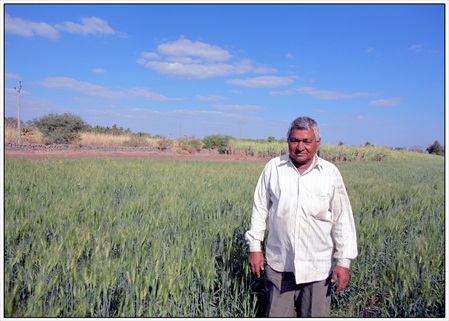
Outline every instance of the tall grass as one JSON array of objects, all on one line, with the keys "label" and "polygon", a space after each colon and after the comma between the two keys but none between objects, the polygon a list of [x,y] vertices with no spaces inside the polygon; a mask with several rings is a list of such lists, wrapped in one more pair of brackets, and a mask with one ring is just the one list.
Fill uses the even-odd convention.
[{"label": "tall grass", "polygon": [[229,142],[231,152],[240,152],[250,156],[275,157],[285,153],[288,151],[287,143],[280,141],[275,141],[271,142],[251,140],[234,140],[234,139]]},{"label": "tall grass", "polygon": [[[22,159],[7,160],[5,162],[4,311],[5,317],[251,317],[263,309],[257,303],[265,297],[260,282],[249,273],[247,266],[247,248],[243,241],[243,234],[249,225],[253,192],[263,163],[238,163],[162,161],[113,159],[53,160],[34,161]],[[425,162],[418,158],[373,162],[339,163],[353,206],[359,241],[359,256],[352,264],[349,289],[332,297],[332,316],[357,317],[444,317],[444,178],[443,158],[427,155]]]},{"label": "tall grass", "polygon": [[[344,145],[340,146],[321,144],[317,152],[319,156],[330,161],[335,162],[373,161],[381,161],[390,158],[396,159],[399,158],[414,158],[426,156],[427,154],[408,151],[406,150],[397,151],[385,146],[360,146]],[[229,147],[232,154],[237,152],[251,156],[274,157],[284,154],[288,152],[288,147],[286,142],[277,140],[272,142],[252,140],[230,140]]]},{"label": "tall grass", "polygon": [[[118,135],[106,134],[86,132],[80,132],[80,139],[77,143],[85,145],[94,146],[121,146],[125,144],[133,138],[129,134],[123,135]],[[148,144],[150,144],[150,140],[148,138]],[[151,143],[154,141],[152,139]],[[156,144],[153,145],[156,146]]]},{"label": "tall grass", "polygon": [[351,200],[358,229],[359,256],[352,265],[352,285],[348,292],[335,296],[335,305],[341,307],[344,313],[337,313],[342,316],[377,317],[443,317],[445,309],[445,279],[444,178],[443,159],[428,154],[424,162],[421,158],[386,161],[375,167],[375,163],[342,163],[338,165],[346,178],[348,193]]},{"label": "tall grass", "polygon": [[[44,140],[41,133],[35,128],[30,127],[26,127],[21,129],[21,144],[42,144]],[[18,131],[17,127],[11,126],[5,126],[4,129],[4,143],[18,143]]]},{"label": "tall grass", "polygon": [[[172,148],[180,150],[184,150],[193,153],[202,149],[202,141],[194,137],[185,137],[177,139],[173,139],[164,137],[150,137],[146,135],[128,134],[117,135],[100,133],[84,132],[80,132],[79,139],[71,143],[91,146],[110,147],[124,146],[129,147],[149,147]],[[35,127],[29,126],[22,130],[21,143],[24,144],[45,144],[45,141],[39,131]],[[4,142],[7,144],[10,143],[17,143],[17,128],[10,126],[5,128]]]}]

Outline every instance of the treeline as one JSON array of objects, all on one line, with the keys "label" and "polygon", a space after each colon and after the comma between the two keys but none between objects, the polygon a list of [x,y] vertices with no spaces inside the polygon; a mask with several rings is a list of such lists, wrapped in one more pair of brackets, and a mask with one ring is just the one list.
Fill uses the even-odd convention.
[{"label": "treeline", "polygon": [[[98,125],[94,127],[85,122],[81,117],[70,113],[58,114],[53,113],[34,119],[25,123],[21,122],[21,135],[25,136],[38,131],[42,134],[44,144],[69,144],[79,140],[81,132],[110,135],[115,136],[129,136],[130,140],[123,144],[130,146],[134,146],[145,145],[147,138],[159,139],[161,146],[169,147],[173,145],[172,143],[173,139],[158,135],[152,136],[148,133],[140,132],[134,133],[128,128],[119,127],[115,124],[111,127]],[[247,155],[276,156],[281,153],[287,152],[286,148],[285,139],[279,140],[273,136],[269,136],[267,140],[259,139],[237,139],[231,136],[215,134],[204,137],[202,140],[194,137],[179,139],[178,145],[192,145],[194,149],[199,150],[203,148],[216,150],[222,154],[231,154],[236,151],[240,151]],[[444,148],[436,139],[432,144],[425,149],[426,153],[444,156],[445,152]],[[4,122],[5,128],[17,128],[17,119],[12,117],[5,117]],[[414,146],[408,149],[400,147],[388,149],[398,151],[409,151],[413,152],[424,153],[422,146]],[[376,147],[373,143],[367,142],[359,147]],[[342,141],[337,145],[342,148],[346,146]],[[343,161],[345,157],[341,157]]]},{"label": "treeline", "polygon": [[87,125],[83,128],[83,131],[88,132],[101,134],[122,135],[129,135],[134,133],[129,128],[125,129],[122,127],[118,127],[115,123],[112,127],[106,126],[107,127],[98,125],[94,127]]}]

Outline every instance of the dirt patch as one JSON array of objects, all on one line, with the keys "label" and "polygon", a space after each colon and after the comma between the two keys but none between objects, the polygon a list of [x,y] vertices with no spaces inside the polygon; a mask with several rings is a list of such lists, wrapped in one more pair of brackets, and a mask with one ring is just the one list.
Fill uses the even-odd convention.
[{"label": "dirt patch", "polygon": [[54,159],[74,159],[97,158],[113,158],[136,159],[147,159],[164,160],[168,159],[187,160],[224,161],[262,162],[266,163],[270,158],[266,158],[241,154],[224,155],[212,150],[203,150],[191,153],[183,150],[165,149],[164,150],[152,147],[104,147],[73,145],[31,145],[5,144],[4,151],[4,159],[12,159],[23,158],[35,160]]}]

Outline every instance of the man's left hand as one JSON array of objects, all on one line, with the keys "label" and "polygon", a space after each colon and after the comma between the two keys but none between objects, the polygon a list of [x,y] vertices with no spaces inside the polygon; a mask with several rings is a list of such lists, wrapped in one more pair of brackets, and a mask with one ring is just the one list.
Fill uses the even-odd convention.
[{"label": "man's left hand", "polygon": [[336,290],[336,292],[340,292],[346,288],[349,282],[349,269],[344,267],[340,266],[337,265],[334,269],[333,273],[332,274],[331,282],[334,283],[338,280],[338,284]]}]

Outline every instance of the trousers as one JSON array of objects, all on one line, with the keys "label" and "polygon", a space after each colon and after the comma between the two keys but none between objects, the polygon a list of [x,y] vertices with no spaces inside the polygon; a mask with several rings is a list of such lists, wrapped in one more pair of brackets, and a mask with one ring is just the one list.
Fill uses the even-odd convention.
[{"label": "trousers", "polygon": [[266,311],[266,317],[328,317],[330,313],[331,297],[332,286],[331,279],[331,275],[325,280],[301,284],[296,284],[293,272],[278,272],[274,270],[267,264],[265,266],[265,284],[268,296],[268,303]]}]

